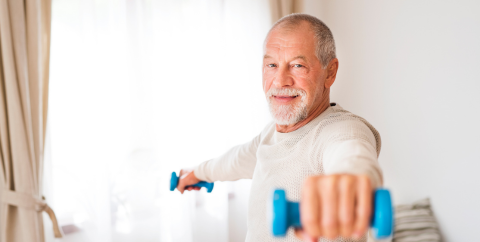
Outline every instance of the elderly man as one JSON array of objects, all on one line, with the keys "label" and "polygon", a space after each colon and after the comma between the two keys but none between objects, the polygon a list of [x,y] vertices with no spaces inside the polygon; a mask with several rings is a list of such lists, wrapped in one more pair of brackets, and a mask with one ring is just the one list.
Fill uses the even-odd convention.
[{"label": "elderly man", "polygon": [[285,188],[289,200],[300,200],[302,205],[300,209],[303,231],[290,231],[284,241],[298,241],[297,237],[306,241],[316,241],[320,239],[329,239],[337,241],[345,241],[352,240],[365,241],[372,208],[372,193],[374,188],[382,185],[382,174],[377,161],[381,144],[380,136],[373,126],[364,119],[345,110],[337,104],[329,102],[330,89],[335,80],[339,63],[336,57],[334,40],[331,32],[325,24],[315,17],[304,14],[292,14],[281,19],[270,29],[265,41],[263,63],[263,87],[274,122],[267,125],[263,131],[250,142],[234,147],[220,157],[202,163],[193,170],[182,170],[178,190],[182,192],[197,188],[187,187],[200,181],[232,181],[240,179],[252,179],[252,185],[249,204],[247,241],[273,241],[267,218],[266,203],[273,189],[278,187]]}]

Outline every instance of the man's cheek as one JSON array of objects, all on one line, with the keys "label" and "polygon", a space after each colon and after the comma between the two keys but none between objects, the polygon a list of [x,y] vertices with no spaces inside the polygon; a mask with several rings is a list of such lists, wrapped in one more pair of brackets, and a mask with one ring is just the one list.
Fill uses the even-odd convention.
[{"label": "man's cheek", "polygon": [[266,81],[269,80],[264,78],[263,81],[263,89],[265,94],[267,94],[271,86],[270,82]]}]

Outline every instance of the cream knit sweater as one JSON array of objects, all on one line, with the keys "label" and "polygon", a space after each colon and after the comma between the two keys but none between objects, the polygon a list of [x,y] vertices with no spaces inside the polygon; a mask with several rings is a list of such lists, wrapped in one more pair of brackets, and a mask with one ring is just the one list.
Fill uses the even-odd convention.
[{"label": "cream knit sweater", "polygon": [[[280,133],[276,131],[275,124],[271,123],[256,137],[250,142],[234,147],[220,157],[204,162],[194,169],[195,175],[201,180],[210,182],[221,181],[232,181],[240,179],[253,179],[249,201],[249,208],[247,225],[248,229],[246,241],[250,242],[265,241],[297,241],[291,228],[284,239],[274,239],[271,234],[267,218],[267,201],[274,188],[285,188],[288,200],[299,201],[303,182],[308,176],[324,174],[346,173],[353,174],[365,174],[369,176],[375,188],[382,184],[382,173],[377,160],[381,146],[380,136],[376,129],[364,119],[345,110],[338,105],[333,103],[323,113],[304,126],[290,133]],[[349,241],[340,238],[335,241]],[[366,237],[359,241],[366,241]]]}]

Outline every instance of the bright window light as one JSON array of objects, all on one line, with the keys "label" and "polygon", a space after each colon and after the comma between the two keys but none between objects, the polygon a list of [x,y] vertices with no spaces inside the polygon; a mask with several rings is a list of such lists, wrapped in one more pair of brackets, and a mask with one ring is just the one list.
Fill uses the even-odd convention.
[{"label": "bright window light", "polygon": [[[249,187],[248,183],[217,183],[213,193],[193,192],[182,195],[168,190],[169,174],[223,154],[229,147],[252,140],[270,120],[261,84],[262,44],[270,23],[267,1],[196,1],[145,1],[53,0],[49,113],[49,132],[46,161],[45,193],[67,235],[58,241],[50,237],[47,241],[117,242],[130,241],[230,241],[231,230],[243,227],[231,226],[232,220],[240,225],[245,218],[231,212],[231,206],[240,211],[246,210],[246,202],[232,202],[228,200],[228,194],[236,194],[235,199],[246,201]],[[46,231],[48,237],[50,223],[46,221]]]}]

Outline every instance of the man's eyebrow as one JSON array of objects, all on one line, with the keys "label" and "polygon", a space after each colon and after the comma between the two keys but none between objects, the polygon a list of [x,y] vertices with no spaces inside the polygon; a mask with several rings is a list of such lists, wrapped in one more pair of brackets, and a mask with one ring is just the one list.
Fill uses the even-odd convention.
[{"label": "man's eyebrow", "polygon": [[305,61],[307,61],[306,57],[302,55],[298,55],[300,56],[297,56],[291,59],[292,61],[296,59],[301,59]]},{"label": "man's eyebrow", "polygon": [[[301,55],[297,56],[291,59],[291,61],[295,60],[296,59],[301,59],[305,61],[307,61],[307,58],[305,56]],[[264,55],[264,59],[272,58],[274,58],[266,54]]]}]

